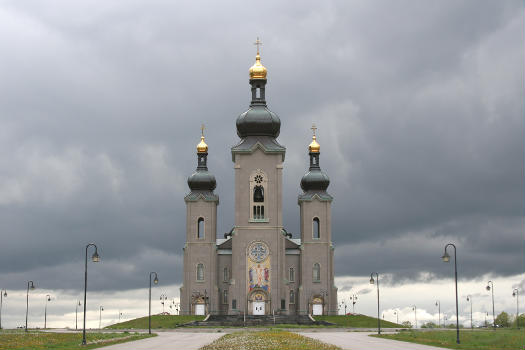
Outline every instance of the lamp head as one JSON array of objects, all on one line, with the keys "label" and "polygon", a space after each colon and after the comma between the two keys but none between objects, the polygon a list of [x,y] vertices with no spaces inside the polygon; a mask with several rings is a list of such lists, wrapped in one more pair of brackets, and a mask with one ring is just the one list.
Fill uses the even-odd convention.
[{"label": "lamp head", "polygon": [[372,284],[372,286],[375,282],[373,277],[371,277],[370,280],[370,284]]},{"label": "lamp head", "polygon": [[92,261],[95,262],[99,262],[100,260],[100,256],[99,256],[97,251],[96,250],[92,256]]},{"label": "lamp head", "polygon": [[487,291],[490,291],[491,289],[490,285],[487,285],[486,288]]},{"label": "lamp head", "polygon": [[438,302],[437,303],[436,301],[435,306],[438,306]]},{"label": "lamp head", "polygon": [[516,296],[516,292],[514,291],[513,290],[512,296],[515,297]]},{"label": "lamp head", "polygon": [[51,301],[51,299],[49,295],[47,298],[47,301]]},{"label": "lamp head", "polygon": [[7,297],[7,293],[4,289],[4,293],[3,296],[6,297]]},{"label": "lamp head", "polygon": [[100,308],[101,311],[104,311],[104,309],[102,305]]},{"label": "lamp head", "polygon": [[444,255],[442,257],[443,262],[449,262],[450,260],[450,255],[445,251]]},{"label": "lamp head", "polygon": [[79,300],[78,302],[78,306],[81,306],[81,304]]},{"label": "lamp head", "polygon": [[153,282],[155,283],[153,284],[158,284],[158,280],[157,276],[156,276]]},{"label": "lamp head", "polygon": [[468,301],[470,301],[470,297],[468,295],[466,299]]},{"label": "lamp head", "polygon": [[30,289],[33,290],[35,289],[34,283],[31,281],[31,284]]}]

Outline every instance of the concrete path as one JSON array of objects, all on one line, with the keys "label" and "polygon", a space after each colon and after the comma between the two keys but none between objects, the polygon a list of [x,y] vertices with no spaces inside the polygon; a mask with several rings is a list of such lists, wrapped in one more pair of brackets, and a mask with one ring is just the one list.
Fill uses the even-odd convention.
[{"label": "concrete path", "polygon": [[225,335],[225,333],[191,333],[169,332],[159,332],[157,337],[150,338],[104,347],[102,348],[105,350],[131,350],[129,349],[138,350],[195,350]]},{"label": "concrete path", "polygon": [[355,332],[298,332],[299,334],[316,339],[331,344],[338,346],[345,350],[443,350],[444,348],[429,346],[406,342],[370,337],[369,334],[373,334],[375,333]]}]

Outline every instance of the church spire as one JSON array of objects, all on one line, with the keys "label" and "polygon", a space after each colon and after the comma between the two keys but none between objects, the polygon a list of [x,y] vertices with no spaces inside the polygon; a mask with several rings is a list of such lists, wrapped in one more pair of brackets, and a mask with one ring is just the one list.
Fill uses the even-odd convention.
[{"label": "church spire", "polygon": [[314,123],[311,128],[313,132],[312,141],[309,146],[309,150],[310,162],[309,171],[305,174],[301,180],[301,187],[305,193],[310,192],[325,192],[328,187],[330,182],[329,178],[326,173],[322,171],[319,164],[320,150],[320,145],[316,139],[316,132],[317,128]]},{"label": "church spire", "polygon": [[216,181],[214,175],[209,172],[207,166],[208,146],[204,140],[204,124],[201,127],[201,140],[197,147],[197,159],[198,159],[196,171],[188,178],[188,185],[192,192],[197,191],[212,192],[216,187]]}]

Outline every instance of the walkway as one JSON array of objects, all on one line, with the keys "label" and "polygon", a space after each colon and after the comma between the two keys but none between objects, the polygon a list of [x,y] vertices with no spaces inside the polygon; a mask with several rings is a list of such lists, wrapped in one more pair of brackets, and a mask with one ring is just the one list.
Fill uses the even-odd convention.
[{"label": "walkway", "polygon": [[297,332],[301,335],[320,340],[320,341],[338,346],[345,350],[443,350],[444,348],[423,345],[386,339],[382,338],[370,337],[369,334],[373,334],[375,333],[355,332]]},{"label": "walkway", "polygon": [[146,339],[109,346],[102,348],[105,350],[172,350],[196,350],[205,345],[210,343],[224,335],[224,333],[205,333],[170,332],[157,332],[158,336]]}]

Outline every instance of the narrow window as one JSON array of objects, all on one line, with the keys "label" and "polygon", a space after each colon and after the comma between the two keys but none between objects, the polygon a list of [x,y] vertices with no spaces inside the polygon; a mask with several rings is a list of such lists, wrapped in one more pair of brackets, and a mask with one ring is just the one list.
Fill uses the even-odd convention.
[{"label": "narrow window", "polygon": [[313,219],[313,238],[316,239],[320,239],[320,222],[318,218],[317,217]]},{"label": "narrow window", "polygon": [[294,282],[295,280],[295,272],[293,267],[292,266],[289,270],[289,280],[290,282]]},{"label": "narrow window", "polygon": [[290,290],[290,294],[289,299],[290,304],[294,304],[295,302],[295,295],[294,290]]},{"label": "narrow window", "polygon": [[223,293],[223,304],[228,304],[228,290],[224,290]]},{"label": "narrow window", "polygon": [[256,90],[256,98],[260,98],[260,88],[257,87]]},{"label": "narrow window", "polygon": [[255,185],[254,192],[253,201],[256,202],[264,202],[264,188],[261,186],[257,185],[256,187]]},{"label": "narrow window", "polygon": [[237,307],[236,299],[233,299],[232,302],[232,309],[236,309]]},{"label": "narrow window", "polygon": [[225,267],[223,273],[223,280],[224,282],[228,282],[229,280],[229,271],[227,267]]},{"label": "narrow window", "polygon": [[319,263],[315,263],[313,267],[313,281],[316,282],[320,282],[320,267]]},{"label": "narrow window", "polygon": [[286,308],[286,301],[285,299],[281,299],[281,310],[285,310]]},{"label": "narrow window", "polygon": [[201,263],[200,262],[197,266],[197,281],[204,281],[204,265]]},{"label": "narrow window", "polygon": [[204,237],[204,220],[202,217],[198,219],[198,225],[197,238],[199,239],[203,239]]}]

